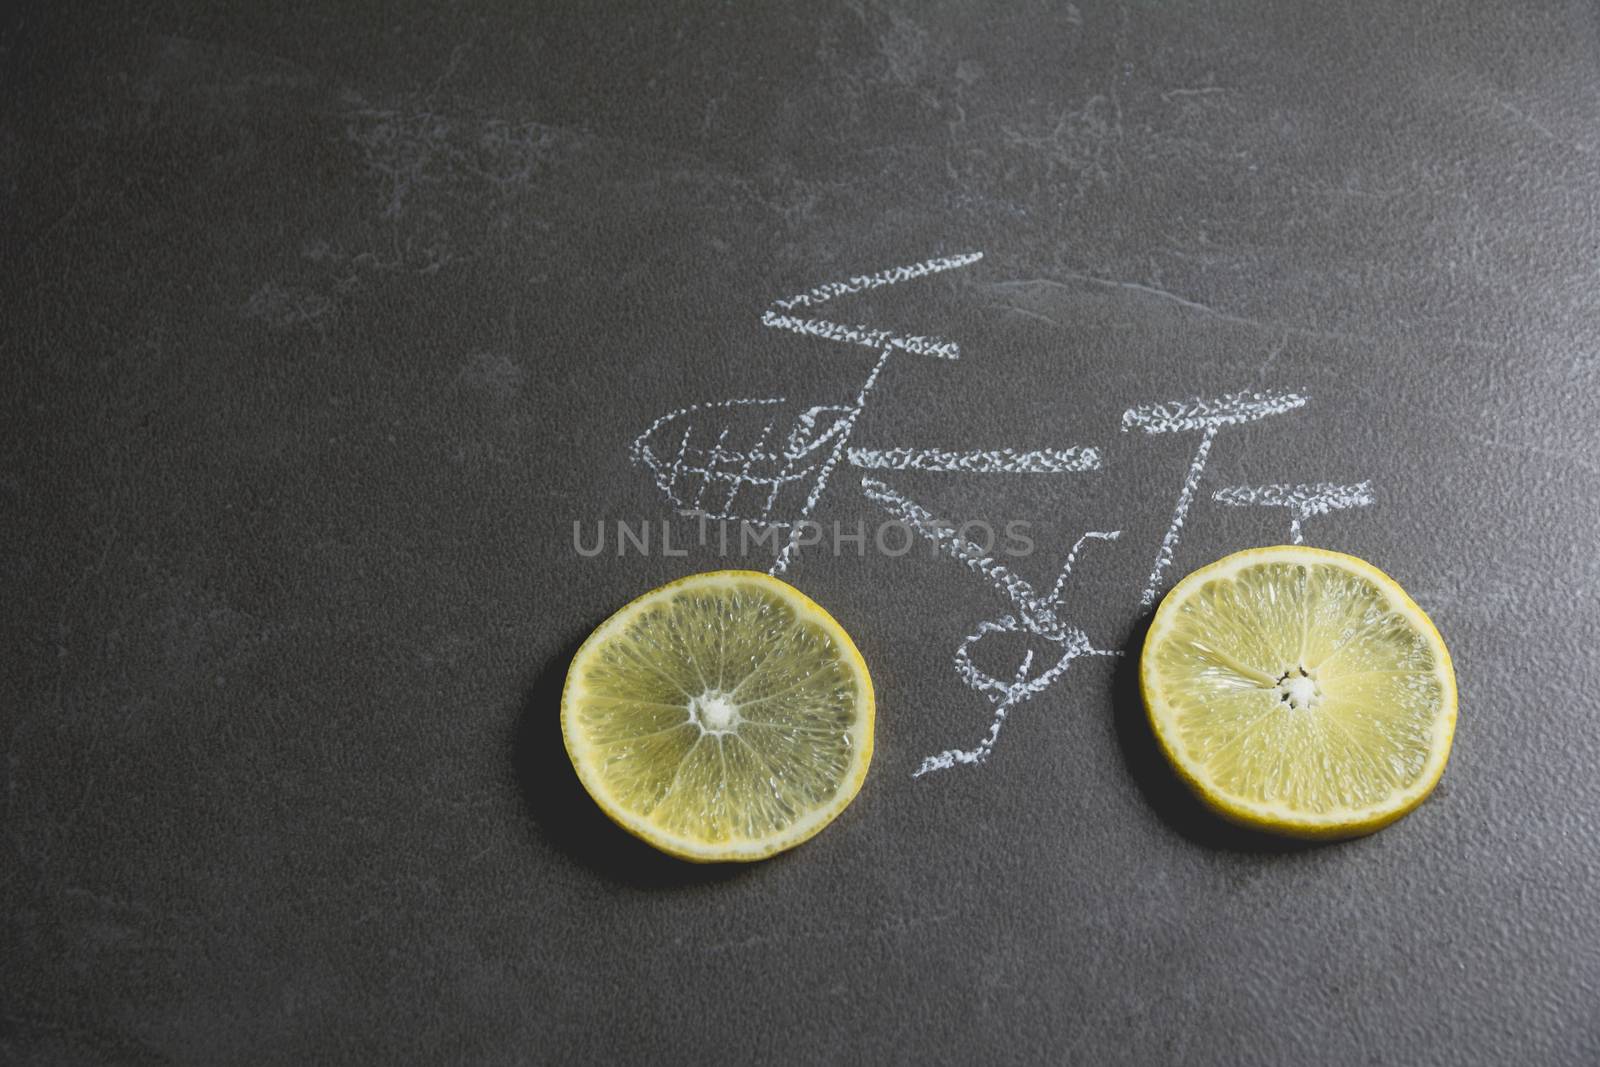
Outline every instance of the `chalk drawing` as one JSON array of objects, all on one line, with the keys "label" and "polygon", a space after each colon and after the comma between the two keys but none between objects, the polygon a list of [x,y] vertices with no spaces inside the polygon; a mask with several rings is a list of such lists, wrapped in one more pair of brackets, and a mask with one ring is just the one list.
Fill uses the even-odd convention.
[{"label": "chalk drawing", "polygon": [[952,558],[966,566],[1012,602],[1023,615],[1030,630],[1053,639],[1064,634],[1051,606],[1036,595],[1031,585],[947,525],[939,522],[930,512],[877,479],[864,477],[861,484],[864,495],[916,533],[930,540]]},{"label": "chalk drawing", "polygon": [[[769,573],[783,575],[797,552],[801,528],[820,502],[836,467],[844,460],[858,465],[975,473],[1050,472],[1095,468],[1101,459],[1094,449],[968,452],[902,449],[849,450],[850,438],[891,354],[897,350],[955,360],[960,346],[943,338],[799,317],[789,312],[814,308],[841,297],[965,267],[982,260],[981,251],[937,258],[819,285],[799,294],[774,301],[761,318],[766,326],[822,339],[874,348],[879,355],[849,404],[816,405],[789,419],[779,445],[774,443],[774,430],[782,424],[783,398],[745,398],[688,405],[657,418],[632,444],[631,459],[651,473],[659,489],[678,513],[709,519],[747,521],[758,527],[789,527],[792,533],[781,545]],[[785,489],[792,485],[806,492],[794,514],[777,514]],[[762,416],[744,430],[734,425],[759,409]]]},{"label": "chalk drawing", "polygon": [[[847,345],[869,347],[878,355],[849,402],[813,405],[795,414],[784,397],[732,399],[684,406],[658,417],[632,443],[631,456],[679,513],[701,519],[745,521],[764,528],[790,528],[768,573],[783,576],[795,560],[805,521],[816,510],[841,462],[871,472],[918,472],[961,475],[1044,475],[1091,473],[1106,468],[1105,450],[1097,445],[1025,449],[998,447],[971,449],[854,446],[851,440],[871,395],[896,351],[956,360],[962,353],[957,342],[927,334],[851,325],[803,314],[842,297],[973,265],[983,257],[977,252],[923,261],[820,285],[770,304],[760,320],[768,327]],[[983,580],[1008,605],[1005,613],[979,622],[956,645],[952,663],[959,678],[994,705],[988,728],[973,747],[947,749],[923,759],[912,777],[988,761],[1012,709],[1049,689],[1079,658],[1122,654],[1095,646],[1083,630],[1063,617],[1064,593],[1086,544],[1118,541],[1121,530],[1085,532],[1071,547],[1047,595],[909,497],[871,474],[861,476],[860,490],[870,502]],[[1200,434],[1139,602],[1153,604],[1169,569],[1219,432],[1225,427],[1250,423],[1305,407],[1308,398],[1296,392],[1241,392],[1130,406],[1121,416],[1122,432],[1152,435],[1196,432]],[[1373,503],[1371,483],[1328,483],[1237,485],[1215,490],[1211,499],[1227,506],[1281,507],[1289,512],[1291,541],[1301,543],[1306,519]],[[977,665],[972,652],[986,638],[1009,633],[1049,646],[1041,661],[1038,647],[1025,648],[1018,669],[1002,678],[991,675]]]},{"label": "chalk drawing", "polygon": [[[1086,533],[1074,544],[1048,597],[1041,597],[1027,581],[1006,568],[918,504],[872,477],[862,478],[863,494],[900,522],[981,577],[1013,606],[1015,613],[982,622],[957,647],[953,663],[958,674],[968,686],[986,695],[995,705],[988,731],[973,749],[948,749],[924,759],[912,777],[961,765],[977,765],[989,758],[1011,708],[1043,691],[1066,672],[1074,660],[1083,656],[1115,655],[1119,653],[1094,647],[1082,630],[1063,621],[1059,613],[1064,587],[1083,545],[1090,540],[1116,540],[1121,531]],[[1059,646],[1055,664],[1032,676],[1033,651],[1028,649],[1020,666],[1008,682],[997,679],[980,670],[971,659],[971,647],[988,635],[1000,633],[1028,633]]]},{"label": "chalk drawing", "polygon": [[1290,513],[1290,539],[1292,544],[1303,544],[1302,523],[1311,517],[1349,508],[1371,506],[1375,501],[1371,481],[1363,481],[1352,486],[1329,483],[1293,484],[1273,484],[1258,486],[1232,486],[1217,490],[1213,495],[1214,501],[1231,506],[1257,506],[1286,508]]},{"label": "chalk drawing", "polygon": [[892,349],[885,348],[862,386],[854,404],[828,434],[833,440],[833,446],[817,473],[810,492],[806,498],[796,522],[791,528],[791,535],[785,542],[769,572],[773,576],[780,576],[786,572],[798,545],[800,522],[808,518],[823,494],[830,476],[845,449],[856,422],[865,406],[866,399],[892,353]]},{"label": "chalk drawing", "polygon": [[885,329],[872,329],[862,326],[847,326],[819,319],[802,319],[769,310],[763,314],[762,321],[764,325],[826,340],[855,344],[875,349],[882,348],[898,349],[948,359],[959,359],[959,346],[954,342],[935,337],[899,335]]},{"label": "chalk drawing", "polygon": [[1122,416],[1122,430],[1139,429],[1147,433],[1169,433],[1211,428],[1257,420],[1304,406],[1308,399],[1300,394],[1284,392],[1226,394],[1212,399],[1198,397],[1174,402],[1141,405],[1128,409]]},{"label": "chalk drawing", "polygon": [[850,464],[867,469],[917,470],[956,473],[1065,473],[1098,470],[1102,462],[1100,450],[1090,447],[1076,447],[1065,449],[1049,449],[1021,452],[1010,449],[962,452],[902,448],[885,450],[849,449],[848,456]]},{"label": "chalk drawing", "polygon": [[860,326],[848,326],[824,319],[800,317],[786,313],[798,308],[813,308],[836,298],[968,266],[982,259],[981,251],[953,256],[936,258],[842,281],[825,283],[793,297],[775,300],[761,318],[764,325],[822,339],[880,349],[896,349],[948,359],[959,359],[960,348],[956,342],[937,337],[899,334],[889,330]]},{"label": "chalk drawing", "polygon": [[1197,397],[1173,402],[1136,406],[1125,411],[1122,417],[1123,432],[1137,429],[1150,434],[1170,433],[1203,430],[1202,438],[1189,464],[1172,517],[1141,595],[1141,606],[1148,606],[1154,602],[1164,573],[1172,563],[1183,525],[1218,431],[1224,426],[1254,421],[1301,407],[1308,401],[1297,393],[1230,393],[1211,399]]},{"label": "chalk drawing", "polygon": [[[770,398],[744,398],[685,406],[660,416],[633,441],[630,452],[634,463],[650,471],[659,489],[679,514],[735,520],[741,517],[734,504],[742,489],[752,488],[776,493],[785,485],[805,479],[813,470],[804,453],[794,454],[784,450],[769,450],[766,443],[774,423],[768,418],[753,447],[742,453],[726,449],[728,428],[724,426],[710,449],[692,445],[696,417],[712,413],[768,411],[785,403],[782,397]],[[702,504],[707,487],[719,483],[726,489],[719,512],[707,513]],[[686,499],[679,483],[687,480],[696,487],[693,500]],[[722,467],[723,462],[742,461],[740,467]],[[764,516],[755,513],[745,517],[759,523]]]},{"label": "chalk drawing", "polygon": [[869,275],[857,276],[846,281],[824,283],[802,294],[773,301],[772,307],[784,310],[791,310],[797,307],[814,307],[842,295],[860,292],[971,265],[982,259],[983,252],[971,252],[952,256],[931,258],[915,264],[892,268]]}]

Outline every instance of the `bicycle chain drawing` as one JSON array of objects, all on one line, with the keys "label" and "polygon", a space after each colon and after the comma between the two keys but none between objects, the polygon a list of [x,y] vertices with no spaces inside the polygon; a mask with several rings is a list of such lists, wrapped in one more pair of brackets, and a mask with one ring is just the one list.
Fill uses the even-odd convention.
[{"label": "bicycle chain drawing", "polygon": [[[1072,545],[1047,595],[884,480],[884,472],[913,471],[990,476],[1085,475],[1105,469],[1105,449],[1098,445],[1023,448],[990,446],[979,450],[898,447],[864,448],[851,443],[857,423],[890,358],[898,353],[955,361],[963,355],[957,341],[817,318],[816,309],[842,297],[972,266],[982,260],[981,251],[937,258],[825,284],[771,304],[761,317],[764,325],[815,339],[870,349],[878,355],[850,404],[815,405],[788,416],[784,397],[726,399],[680,407],[657,418],[631,444],[631,459],[650,473],[674,511],[690,517],[743,522],[764,530],[787,530],[768,573],[782,577],[794,562],[799,530],[810,518],[841,465],[869,472],[860,475],[860,491],[872,504],[985,581],[1007,603],[1007,612],[978,622],[957,644],[952,661],[959,678],[993,705],[988,729],[974,747],[949,749],[924,758],[913,777],[989,759],[1011,709],[1047,690],[1080,658],[1121,654],[1094,645],[1084,631],[1063,618],[1065,588],[1081,553],[1091,542],[1117,542],[1122,530],[1086,531]],[[1151,435],[1199,433],[1169,521],[1139,598],[1142,606],[1152,605],[1160,593],[1216,439],[1223,428],[1256,422],[1304,408],[1309,399],[1298,392],[1235,392],[1129,407],[1121,417],[1121,432]],[[1304,523],[1314,516],[1375,503],[1371,483],[1334,483],[1237,485],[1215,490],[1211,499],[1225,505],[1281,508],[1289,512],[1290,540],[1302,544]],[[974,665],[971,650],[986,637],[1006,633],[1029,635],[1053,646],[1054,663],[1036,664],[1030,649],[1010,678],[995,678]]]}]

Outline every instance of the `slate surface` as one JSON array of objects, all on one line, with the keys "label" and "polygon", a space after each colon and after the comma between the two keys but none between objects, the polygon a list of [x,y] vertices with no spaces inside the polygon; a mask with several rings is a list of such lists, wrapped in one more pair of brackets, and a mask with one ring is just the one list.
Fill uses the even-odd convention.
[{"label": "slate surface", "polygon": [[[1597,491],[1600,26],[1594,4],[1128,3],[1117,5],[503,5],[354,13],[353,5],[149,3],[6,14],[0,156],[6,272],[0,436],[3,818],[0,1050],[10,1062],[573,1062],[591,1060],[1592,1064],[1600,1055]],[[1249,390],[1298,392],[1305,408],[1219,432],[1177,547],[1175,571],[1288,535],[1285,514],[1215,502],[1227,484],[1371,480],[1375,504],[1309,520],[1307,540],[1372,558],[1415,592],[1453,646],[1462,688],[1457,750],[1435,799],[1377,837],[1327,848],[1277,850],[1204,821],[1153,756],[1122,659],[1088,658],[1012,715],[987,765],[912,779],[923,756],[982,737],[990,706],[951,669],[956,644],[1009,605],[949,558],[803,552],[791,577],[856,633],[880,686],[879,752],[863,795],[837,824],[795,854],[735,872],[682,868],[618,837],[576,790],[555,738],[555,695],[574,644],[611,610],[650,585],[724,562],[675,519],[687,556],[580,557],[572,523],[664,521],[673,513],[628,444],[660,414],[701,400],[782,396],[799,408],[854,397],[874,353],[762,328],[767,303],[825,281],[968,249],[986,253],[975,266],[836,303],[840,319],[957,339],[960,361],[900,354],[884,367],[851,439],[858,448],[1101,448],[1100,472],[1002,477],[884,471],[883,481],[947,518],[1028,521],[1038,549],[1014,569],[1045,588],[1083,530],[1124,531],[1085,549],[1064,609],[1100,647],[1138,651],[1139,596],[1200,435],[1123,433],[1128,407]],[[820,522],[881,521],[846,464],[816,505]]]}]

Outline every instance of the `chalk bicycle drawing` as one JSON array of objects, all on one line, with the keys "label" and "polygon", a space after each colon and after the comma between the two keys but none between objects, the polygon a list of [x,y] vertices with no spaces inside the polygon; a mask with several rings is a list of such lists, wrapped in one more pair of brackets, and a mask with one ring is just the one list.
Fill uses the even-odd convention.
[{"label": "chalk bicycle drawing", "polygon": [[[910,470],[959,474],[1072,474],[1102,470],[1103,450],[1093,446],[1025,450],[1009,448],[968,451],[902,448],[874,449],[851,447],[851,437],[869,396],[891,356],[898,352],[955,360],[961,347],[953,340],[838,323],[801,314],[839,297],[971,266],[983,257],[976,252],[932,259],[823,285],[771,304],[761,317],[764,325],[824,340],[874,349],[879,355],[850,404],[817,405],[787,416],[784,397],[729,399],[681,407],[656,419],[632,442],[631,459],[651,474],[660,490],[679,515],[745,523],[766,533],[787,529],[768,573],[780,577],[790,568],[804,528],[841,462],[868,471]],[[925,758],[912,776],[987,761],[1011,709],[1048,689],[1078,658],[1121,654],[1094,646],[1085,633],[1062,618],[1064,590],[1080,553],[1090,541],[1117,541],[1122,531],[1087,531],[1073,544],[1047,596],[927,510],[874,475],[863,474],[860,485],[866,499],[980,577],[1008,603],[1010,612],[980,622],[956,647],[953,664],[961,679],[994,704],[989,729],[973,748],[946,750]],[[1122,431],[1150,434],[1201,433],[1140,600],[1147,607],[1158,595],[1215,440],[1222,427],[1255,421],[1305,406],[1307,398],[1291,392],[1248,392],[1130,407],[1122,416]],[[1279,507],[1290,512],[1290,540],[1301,544],[1303,522],[1313,516],[1374,503],[1370,482],[1351,485],[1326,483],[1231,486],[1214,492],[1213,499],[1225,505]],[[1030,635],[1054,646],[1054,662],[1036,666],[1032,648],[1009,679],[995,678],[974,665],[971,649],[986,637],[1006,633]]]}]

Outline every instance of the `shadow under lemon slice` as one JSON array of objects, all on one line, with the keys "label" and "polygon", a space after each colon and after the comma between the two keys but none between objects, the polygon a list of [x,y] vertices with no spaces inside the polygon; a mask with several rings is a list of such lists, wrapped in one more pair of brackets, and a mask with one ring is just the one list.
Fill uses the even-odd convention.
[{"label": "shadow under lemon slice", "polygon": [[1411,811],[1431,792],[1446,767],[1457,715],[1457,690],[1451,659],[1442,638],[1427,616],[1389,576],[1356,557],[1303,546],[1283,546],[1238,552],[1193,572],[1168,593],[1155,615],[1141,655],[1140,682],[1154,735],[1178,773],[1204,802],[1224,817],[1252,828],[1295,837],[1334,838],[1373,832]]},{"label": "shadow under lemon slice", "polygon": [[866,665],[848,634],[826,611],[787,583],[757,572],[730,570],[693,575],[646,593],[603,622],[579,649],[568,671],[560,708],[566,749],[585,788],[607,815],[625,829],[665,852],[697,863],[762,859],[806,841],[830,823],[855,797],[867,772],[873,746],[875,699]]}]

